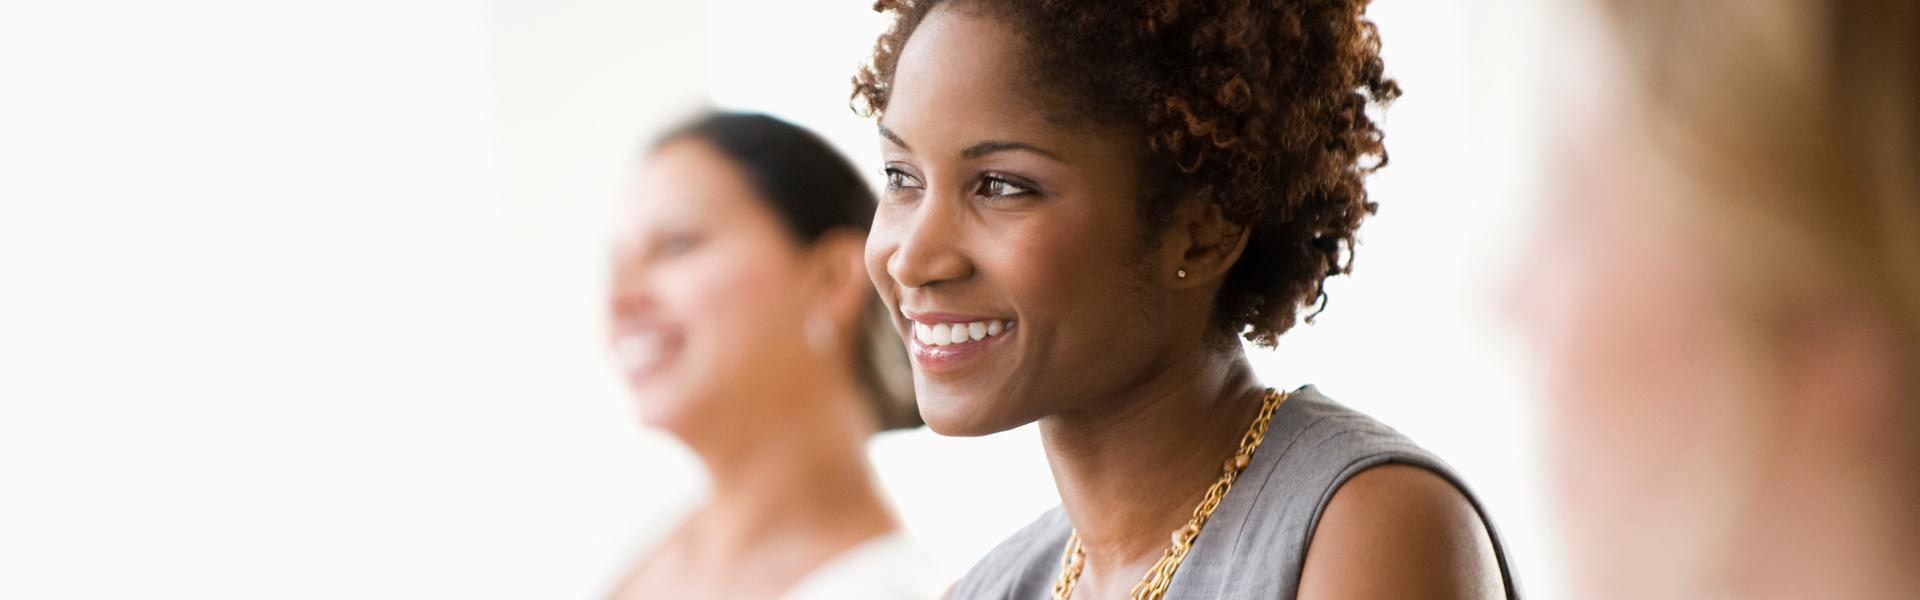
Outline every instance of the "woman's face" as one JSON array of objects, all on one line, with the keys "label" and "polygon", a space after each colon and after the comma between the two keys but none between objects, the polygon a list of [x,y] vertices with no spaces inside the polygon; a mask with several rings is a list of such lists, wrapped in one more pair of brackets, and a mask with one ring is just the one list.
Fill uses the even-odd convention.
[{"label": "woman's face", "polygon": [[742,409],[741,403],[778,395],[755,387],[781,380],[783,368],[808,352],[801,333],[807,312],[803,291],[803,256],[776,216],[745,180],[745,174],[730,160],[704,141],[684,139],[663,145],[647,162],[622,208],[614,251],[615,268],[610,296],[610,343],[645,423],[686,436],[694,430],[763,412]]},{"label": "woman's face", "polygon": [[1752,352],[1706,245],[1713,224],[1702,214],[1695,187],[1642,136],[1617,99],[1604,101],[1569,131],[1562,152],[1569,166],[1562,193],[1554,200],[1511,299],[1516,313],[1544,360],[1551,401],[1548,412],[1557,498],[1564,516],[1576,585],[1586,597],[1667,598],[1698,592],[1732,534],[1733,522],[1759,476],[1769,415],[1755,399],[1765,397]]},{"label": "woman's face", "polygon": [[1019,69],[1024,42],[1006,24],[942,6],[925,19],[901,52],[890,99],[881,122],[881,148],[888,180],[867,245],[867,269],[910,346],[921,413],[935,431],[949,435],[979,435],[1004,430],[1102,398],[1147,378],[1165,350],[1169,327],[1149,309],[1158,303],[1140,261],[1136,174],[1141,144],[1124,132],[1101,128],[1063,126],[1044,117]]}]

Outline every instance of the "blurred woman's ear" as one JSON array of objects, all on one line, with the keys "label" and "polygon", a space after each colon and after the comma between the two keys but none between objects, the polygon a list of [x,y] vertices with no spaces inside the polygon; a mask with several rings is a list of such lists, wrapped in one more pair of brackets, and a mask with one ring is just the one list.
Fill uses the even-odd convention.
[{"label": "blurred woman's ear", "polygon": [[839,228],[823,233],[813,244],[812,257],[816,274],[817,290],[815,311],[824,311],[839,333],[859,328],[865,311],[874,292],[866,270],[864,256],[865,234],[850,228]]}]

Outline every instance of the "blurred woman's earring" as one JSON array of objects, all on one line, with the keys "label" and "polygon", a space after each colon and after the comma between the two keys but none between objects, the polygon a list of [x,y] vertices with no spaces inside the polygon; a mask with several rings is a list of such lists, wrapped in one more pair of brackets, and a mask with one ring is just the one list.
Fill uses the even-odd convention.
[{"label": "blurred woman's earring", "polygon": [[820,312],[816,312],[807,319],[805,326],[805,333],[809,346],[817,353],[825,353],[829,351],[834,341],[835,334],[833,330],[833,324],[826,314]]},{"label": "blurred woman's earring", "polygon": [[1187,272],[1183,269],[1177,270],[1177,277],[1184,280],[1187,276]]}]

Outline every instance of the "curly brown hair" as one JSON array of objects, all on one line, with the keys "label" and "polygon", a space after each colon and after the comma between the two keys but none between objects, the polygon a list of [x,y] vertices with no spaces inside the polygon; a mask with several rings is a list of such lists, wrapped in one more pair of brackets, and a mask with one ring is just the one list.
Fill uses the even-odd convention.
[{"label": "curly brown hair", "polygon": [[901,50],[924,18],[941,4],[964,5],[1019,28],[1028,42],[1024,72],[1045,97],[1051,120],[1121,126],[1142,133],[1149,152],[1142,167],[1140,213],[1149,237],[1169,227],[1176,204],[1189,199],[1211,199],[1231,222],[1247,228],[1249,242],[1216,297],[1214,323],[1268,348],[1297,321],[1299,309],[1317,302],[1324,308],[1326,278],[1349,271],[1359,224],[1378,207],[1368,199],[1363,178],[1388,162],[1382,135],[1367,108],[1383,107],[1401,94],[1396,83],[1385,76],[1376,28],[1364,15],[1366,0],[878,0],[874,10],[894,13],[893,26],[877,41],[871,61],[854,76],[853,107],[860,115],[879,118],[887,106]]}]

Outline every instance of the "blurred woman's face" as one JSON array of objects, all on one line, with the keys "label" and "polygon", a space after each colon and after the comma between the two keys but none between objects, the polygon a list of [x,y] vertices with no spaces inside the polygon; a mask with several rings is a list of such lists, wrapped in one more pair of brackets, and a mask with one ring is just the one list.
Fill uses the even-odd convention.
[{"label": "blurred woman's face", "polygon": [[944,7],[932,11],[900,54],[891,96],[881,122],[881,148],[888,180],[867,245],[867,269],[910,347],[921,413],[934,431],[949,435],[979,435],[1004,430],[1112,393],[1154,372],[1155,353],[1166,346],[1167,326],[1151,312],[1151,291],[1137,257],[1136,166],[1141,154],[1134,137],[1097,127],[1071,127],[1049,121],[1028,97],[1031,87],[1020,75],[1022,40],[1010,27],[994,19]]},{"label": "blurred woman's face", "polygon": [[611,287],[609,335],[614,354],[647,424],[686,434],[701,427],[725,425],[721,419],[748,419],[759,411],[741,410],[740,403],[777,395],[765,388],[782,379],[781,368],[807,352],[802,333],[807,310],[802,295],[803,254],[771,209],[761,200],[735,164],[704,141],[685,139],[664,144],[648,161],[622,207],[614,251],[615,269]]},{"label": "blurred woman's face", "polygon": [[1672,172],[1616,104],[1603,106],[1573,127],[1561,152],[1569,167],[1560,197],[1554,198],[1513,295],[1513,306],[1544,361],[1551,400],[1549,418],[1558,501],[1563,510],[1576,585],[1590,597],[1663,598],[1695,592],[1731,534],[1734,520],[1759,474],[1767,412],[1759,409],[1755,362],[1706,246],[1711,228],[1685,175]]}]

